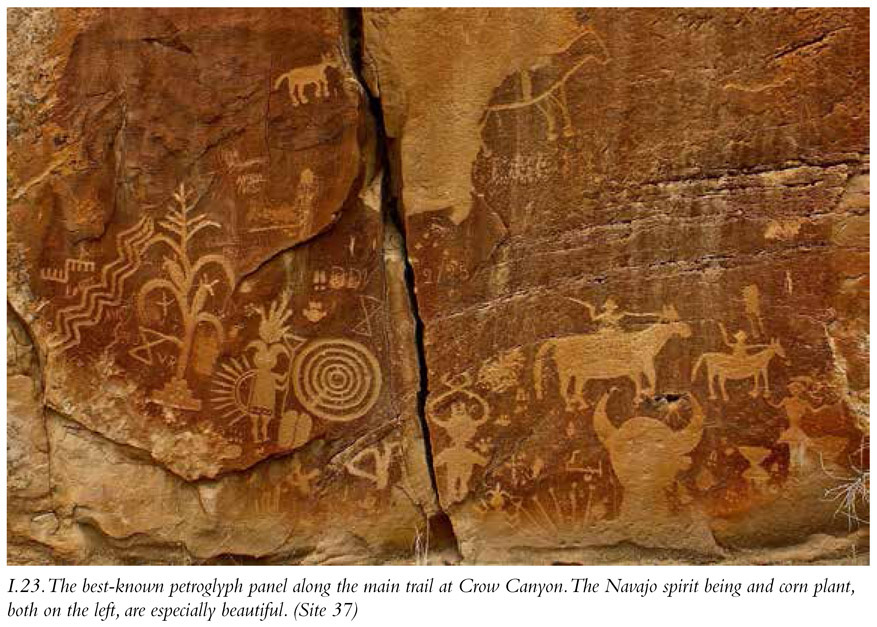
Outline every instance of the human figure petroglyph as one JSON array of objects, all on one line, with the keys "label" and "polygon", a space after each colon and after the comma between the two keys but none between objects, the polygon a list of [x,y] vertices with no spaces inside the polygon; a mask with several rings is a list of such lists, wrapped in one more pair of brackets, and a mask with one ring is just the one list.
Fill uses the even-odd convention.
[{"label": "human figure petroglyph", "polygon": [[768,399],[767,403],[778,409],[784,409],[789,426],[779,435],[778,443],[788,444],[789,450],[789,472],[794,474],[798,473],[805,468],[808,452],[814,448],[814,442],[802,428],[802,422],[805,416],[818,413],[827,407],[815,405],[804,396],[808,391],[808,383],[812,380],[808,377],[796,377],[787,385],[789,395],[776,403]]},{"label": "human figure petroglyph", "polygon": [[286,80],[289,96],[293,106],[299,106],[310,102],[305,93],[306,88],[312,85],[315,89],[314,99],[327,99],[330,95],[327,72],[327,68],[339,69],[339,62],[333,59],[331,54],[325,53],[321,55],[321,62],[316,64],[294,68],[278,77],[274,84],[274,89],[278,89]]},{"label": "human figure petroglyph", "polygon": [[728,334],[726,327],[722,322],[718,323],[722,335],[723,341],[735,357],[742,358],[748,357],[753,349],[766,348],[770,344],[748,344],[748,335],[743,329],[736,331],[731,339]]},{"label": "human figure petroglyph", "polygon": [[292,333],[288,322],[293,313],[290,308],[291,292],[285,289],[268,307],[259,306],[249,309],[259,317],[258,338],[248,343],[239,359],[232,359],[221,367],[215,378],[213,390],[214,397],[213,406],[231,419],[230,426],[248,417],[251,424],[251,436],[254,443],[267,443],[269,425],[278,413],[278,394],[282,394],[281,409],[285,407],[290,387],[289,374],[294,353],[303,340]]},{"label": "human figure petroglyph", "polygon": [[760,298],[760,293],[757,285],[752,284],[743,288],[742,292],[744,303],[744,309],[748,317],[753,336],[764,336],[765,332],[761,311]]},{"label": "human figure petroglyph", "polygon": [[316,177],[310,168],[304,168],[300,174],[298,184],[296,190],[296,206],[301,214],[306,215],[311,210],[318,191],[318,185]]},{"label": "human figure petroglyph", "polygon": [[619,306],[613,298],[610,297],[605,300],[598,314],[596,307],[588,302],[573,298],[567,298],[571,301],[585,306],[589,313],[591,320],[598,323],[600,331],[616,331],[621,329],[621,321],[628,317],[651,318],[660,318],[661,314],[648,312],[642,313],[629,312],[620,310]]},{"label": "human figure petroglyph", "polygon": [[[443,428],[452,443],[435,457],[435,468],[445,468],[447,499],[448,504],[462,501],[469,492],[469,482],[475,466],[485,466],[489,460],[470,447],[479,429],[490,417],[490,409],[485,399],[471,389],[471,378],[466,372],[456,377],[448,376],[443,377],[443,382],[449,389],[429,401],[427,406],[431,422]],[[439,411],[448,403],[450,411]],[[478,409],[480,416],[473,415],[473,407]],[[448,413],[446,418],[441,417],[441,413]]]},{"label": "human figure petroglyph", "polygon": [[[272,303],[267,311],[262,307],[256,309],[261,318],[258,331],[259,338],[250,342],[244,351],[253,351],[252,361],[254,368],[254,374],[247,409],[252,421],[252,434],[254,442],[266,442],[268,438],[268,426],[276,414],[277,392],[288,392],[288,374],[291,352],[285,342],[292,337],[287,322],[292,313],[288,306],[290,294],[284,290],[279,298]],[[286,357],[286,368],[281,373],[275,372],[280,357]]]},{"label": "human figure petroglyph", "polygon": [[[706,370],[710,399],[716,399],[714,380],[718,380],[722,399],[730,400],[725,386],[728,379],[734,380],[753,379],[755,385],[749,395],[754,398],[761,394],[768,395],[770,391],[768,371],[770,362],[777,356],[786,360],[786,353],[778,340],[774,339],[768,344],[748,344],[746,331],[740,330],[736,332],[731,341],[723,324],[719,323],[725,344],[730,348],[730,353],[707,352],[696,361],[690,380],[695,381],[702,364]],[[752,353],[752,349],[763,349],[756,353]]]},{"label": "human figure petroglyph", "polygon": [[640,520],[652,517],[668,517],[672,515],[668,497],[668,493],[675,488],[678,474],[690,468],[692,461],[689,455],[700,443],[704,427],[704,411],[694,395],[687,395],[691,405],[691,418],[687,426],[675,431],[661,421],[648,417],[633,417],[616,428],[607,416],[607,404],[614,389],[601,397],[593,414],[593,425],[598,438],[608,452],[612,468],[623,490],[619,519]]},{"label": "human figure petroglyph", "polygon": [[629,378],[634,385],[637,398],[654,392],[656,381],[655,358],[672,337],[687,338],[691,336],[690,325],[679,320],[675,307],[665,307],[661,315],[661,320],[640,331],[625,331],[612,327],[590,334],[576,335],[544,342],[537,351],[534,367],[534,382],[537,398],[543,398],[543,362],[551,355],[557,369],[560,393],[568,411],[578,407],[587,408],[588,404],[584,397],[585,384],[590,380],[621,378]]}]

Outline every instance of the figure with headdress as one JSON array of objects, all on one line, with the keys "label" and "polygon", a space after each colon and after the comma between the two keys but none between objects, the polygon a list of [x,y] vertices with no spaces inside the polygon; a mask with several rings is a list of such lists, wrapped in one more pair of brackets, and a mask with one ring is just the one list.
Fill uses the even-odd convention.
[{"label": "figure with headdress", "polygon": [[[475,466],[485,466],[488,460],[470,447],[479,427],[489,419],[489,407],[484,399],[478,394],[470,389],[471,381],[468,373],[455,377],[446,377],[442,380],[450,389],[429,402],[430,419],[446,432],[451,441],[450,445],[437,455],[434,462],[436,469],[445,468],[448,504],[463,500],[469,492],[469,482]],[[442,406],[449,407],[449,411],[440,409]],[[449,405],[443,405],[449,401]]]},{"label": "figure with headdress", "polygon": [[287,372],[279,373],[275,372],[279,357],[284,356],[290,361],[291,356],[283,341],[288,331],[286,323],[291,314],[285,301],[285,292],[279,300],[272,303],[267,314],[263,308],[259,310],[261,321],[259,327],[259,339],[251,341],[246,350],[253,350],[254,375],[246,409],[252,420],[252,433],[254,442],[268,440],[268,427],[275,414],[276,394],[286,387]]}]

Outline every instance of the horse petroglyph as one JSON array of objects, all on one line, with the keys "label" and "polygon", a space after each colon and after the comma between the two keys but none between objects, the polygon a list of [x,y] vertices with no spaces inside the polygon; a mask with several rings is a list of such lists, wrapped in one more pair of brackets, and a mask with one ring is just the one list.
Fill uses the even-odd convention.
[{"label": "horse petroglyph", "polygon": [[[723,324],[719,323],[724,342],[730,348],[730,353],[706,352],[698,359],[692,371],[692,382],[696,379],[702,365],[706,370],[710,399],[716,399],[714,382],[718,379],[722,400],[729,400],[726,384],[727,379],[736,380],[753,379],[754,386],[750,394],[753,398],[762,394],[766,396],[770,393],[768,371],[770,363],[775,357],[786,359],[786,353],[779,341],[773,338],[769,344],[748,344],[746,331],[738,330],[731,340]],[[756,353],[752,353],[752,349],[763,349]]]},{"label": "horse petroglyph", "polygon": [[634,384],[637,398],[654,392],[656,380],[655,359],[668,341],[675,337],[687,338],[691,336],[690,326],[680,320],[674,307],[665,307],[661,315],[661,320],[639,331],[624,331],[618,327],[620,318],[630,314],[616,312],[612,307],[604,309],[601,329],[595,333],[570,336],[544,342],[537,351],[534,369],[534,382],[537,399],[544,396],[543,368],[545,360],[552,359],[556,367],[559,381],[559,391],[567,410],[589,407],[584,395],[585,385],[589,380],[627,378]]},{"label": "horse petroglyph", "polygon": [[305,91],[309,86],[314,88],[314,99],[327,99],[330,95],[327,68],[339,69],[339,63],[333,59],[331,54],[323,53],[321,57],[321,62],[316,64],[294,68],[278,77],[274,84],[274,89],[278,89],[286,81],[289,96],[294,107],[310,103]]}]

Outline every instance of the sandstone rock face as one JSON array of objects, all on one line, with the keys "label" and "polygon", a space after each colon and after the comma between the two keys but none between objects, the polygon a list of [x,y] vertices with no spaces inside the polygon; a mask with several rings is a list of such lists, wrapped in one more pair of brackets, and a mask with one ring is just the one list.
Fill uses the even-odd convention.
[{"label": "sandstone rock face", "polygon": [[474,561],[627,560],[627,542],[678,559],[731,559],[743,549],[799,543],[814,534],[845,532],[848,522],[823,495],[868,462],[862,448],[867,431],[868,125],[867,18],[861,11],[659,11],[615,10],[365,11],[366,73],[382,103],[387,133],[397,146],[399,192],[422,322],[429,387],[426,411],[440,502],[453,524],[464,558]]},{"label": "sandstone rock face", "polygon": [[[45,49],[24,41],[18,54],[60,55],[36,114],[23,109],[11,147],[9,301],[34,339],[42,373],[45,428],[21,444],[51,453],[49,498],[60,527],[35,538],[74,559],[105,559],[82,528],[120,540],[142,535],[148,542],[180,548],[138,559],[212,559],[223,555],[366,562],[407,554],[435,505],[416,408],[419,387],[413,329],[401,258],[383,216],[374,129],[362,88],[353,73],[345,24],[339,10],[143,11],[25,13],[20,20],[39,20],[48,33]],[[38,412],[25,402],[28,387],[15,378],[13,414],[39,425]],[[26,80],[12,96],[28,102],[30,85]],[[35,474],[40,468],[34,461],[21,471]]]},{"label": "sandstone rock face", "polygon": [[848,561],[867,547],[868,389],[868,13],[861,10],[640,10],[31,9],[10,11],[8,250],[8,532],[10,561],[91,563],[259,561],[307,563],[423,562]]}]

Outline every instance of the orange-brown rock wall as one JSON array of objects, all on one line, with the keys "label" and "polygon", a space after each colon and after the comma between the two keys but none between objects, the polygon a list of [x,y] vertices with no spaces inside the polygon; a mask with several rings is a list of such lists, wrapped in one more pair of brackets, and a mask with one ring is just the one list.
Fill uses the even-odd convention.
[{"label": "orange-brown rock wall", "polygon": [[463,562],[850,562],[867,547],[868,439],[869,13],[855,9],[28,9],[9,12],[7,259],[9,561],[20,563],[177,563],[249,560],[304,563]]}]

